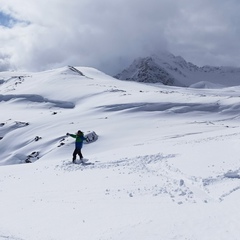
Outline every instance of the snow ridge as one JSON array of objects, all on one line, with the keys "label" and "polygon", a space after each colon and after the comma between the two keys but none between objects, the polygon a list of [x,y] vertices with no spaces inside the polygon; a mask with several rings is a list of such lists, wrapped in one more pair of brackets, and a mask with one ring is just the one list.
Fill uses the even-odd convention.
[{"label": "snow ridge", "polygon": [[0,101],[5,101],[5,102],[15,99],[13,100],[17,100],[21,102],[24,101],[28,101],[38,103],[49,103],[51,104],[55,107],[64,108],[74,108],[75,106],[75,104],[71,102],[61,101],[55,100],[51,100],[43,97],[39,95],[31,94],[17,94],[13,95],[9,94],[11,95],[0,95]]}]

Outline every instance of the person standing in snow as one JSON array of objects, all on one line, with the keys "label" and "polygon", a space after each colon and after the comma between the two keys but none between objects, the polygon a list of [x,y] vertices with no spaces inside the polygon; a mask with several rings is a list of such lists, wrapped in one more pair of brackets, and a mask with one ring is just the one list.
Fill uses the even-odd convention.
[{"label": "person standing in snow", "polygon": [[76,156],[79,155],[81,161],[83,158],[83,156],[81,150],[83,145],[83,141],[86,140],[86,139],[83,134],[83,132],[79,130],[77,133],[78,134],[72,134],[68,133],[65,135],[70,136],[76,139],[75,144],[75,149],[73,153],[73,158],[72,160],[74,164],[76,160]]}]

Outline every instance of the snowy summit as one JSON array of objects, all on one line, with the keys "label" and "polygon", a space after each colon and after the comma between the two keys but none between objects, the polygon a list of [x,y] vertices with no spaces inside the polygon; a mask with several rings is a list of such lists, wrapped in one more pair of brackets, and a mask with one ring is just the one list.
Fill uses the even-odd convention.
[{"label": "snowy summit", "polygon": [[[240,102],[240,88],[237,84],[238,70],[204,68],[199,68],[178,57],[170,56],[166,60],[151,58],[135,62],[136,66],[157,68],[161,62],[161,68],[155,74],[165,76],[163,84],[153,84],[118,80],[95,69],[84,67],[65,67],[42,72],[0,72],[0,79],[0,220],[0,239],[19,240],[111,240],[144,240],[148,239],[155,240],[202,240],[239,239],[239,228],[240,214],[237,208],[240,196],[239,120]],[[84,158],[88,160],[86,165],[78,161],[74,164],[71,157],[76,143],[67,133],[76,134],[79,129],[87,136],[95,132],[98,137],[89,142],[83,142],[82,153]],[[134,70],[118,78],[125,80],[139,76],[135,67]],[[149,73],[153,83],[158,78]],[[187,89],[179,86],[194,86]]]},{"label": "snowy summit", "polygon": [[147,83],[161,83],[165,85],[176,86],[188,86],[199,88],[208,87],[214,88],[222,86],[235,86],[240,84],[240,68],[232,67],[215,67],[207,66],[199,67],[191,63],[186,61],[180,56],[175,56],[168,52],[161,52],[161,53],[146,57],[139,58],[133,61],[131,65],[120,73],[115,76],[115,78],[123,80],[128,80]]}]

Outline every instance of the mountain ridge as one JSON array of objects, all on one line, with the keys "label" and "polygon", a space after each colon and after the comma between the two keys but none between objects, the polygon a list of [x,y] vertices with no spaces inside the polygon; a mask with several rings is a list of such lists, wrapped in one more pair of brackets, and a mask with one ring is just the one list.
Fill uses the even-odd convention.
[{"label": "mountain ridge", "polygon": [[191,85],[201,82],[209,82],[213,84],[221,85],[226,86],[235,86],[240,84],[240,68],[236,67],[231,67],[223,66],[219,67],[211,66],[205,65],[207,66],[199,67],[191,62],[187,62],[184,58],[180,56],[176,56],[168,52],[163,52],[159,54],[154,54],[150,56],[137,58],[132,63],[132,64],[121,72],[115,75],[114,77],[120,80],[127,80],[140,82],[147,83],[160,83],[166,85],[172,86],[191,87]]}]

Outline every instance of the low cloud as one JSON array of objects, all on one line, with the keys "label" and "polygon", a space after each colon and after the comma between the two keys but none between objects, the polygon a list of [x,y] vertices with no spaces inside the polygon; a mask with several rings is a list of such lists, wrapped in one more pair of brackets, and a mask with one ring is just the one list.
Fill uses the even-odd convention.
[{"label": "low cloud", "polygon": [[176,55],[181,55],[187,60],[199,65],[239,65],[239,38],[238,15],[240,8],[240,3],[235,0],[224,1],[220,0],[183,0],[179,1],[171,0],[150,0],[146,1],[130,0],[104,0],[100,1],[96,0],[74,0],[70,1],[56,0],[49,1],[45,0],[24,0],[20,1],[6,0],[0,0],[0,11],[16,19],[13,26],[0,26],[0,70],[11,69],[42,70],[66,65],[85,66],[91,66],[110,74],[115,74],[128,65],[134,58],[149,55],[166,49]]}]

